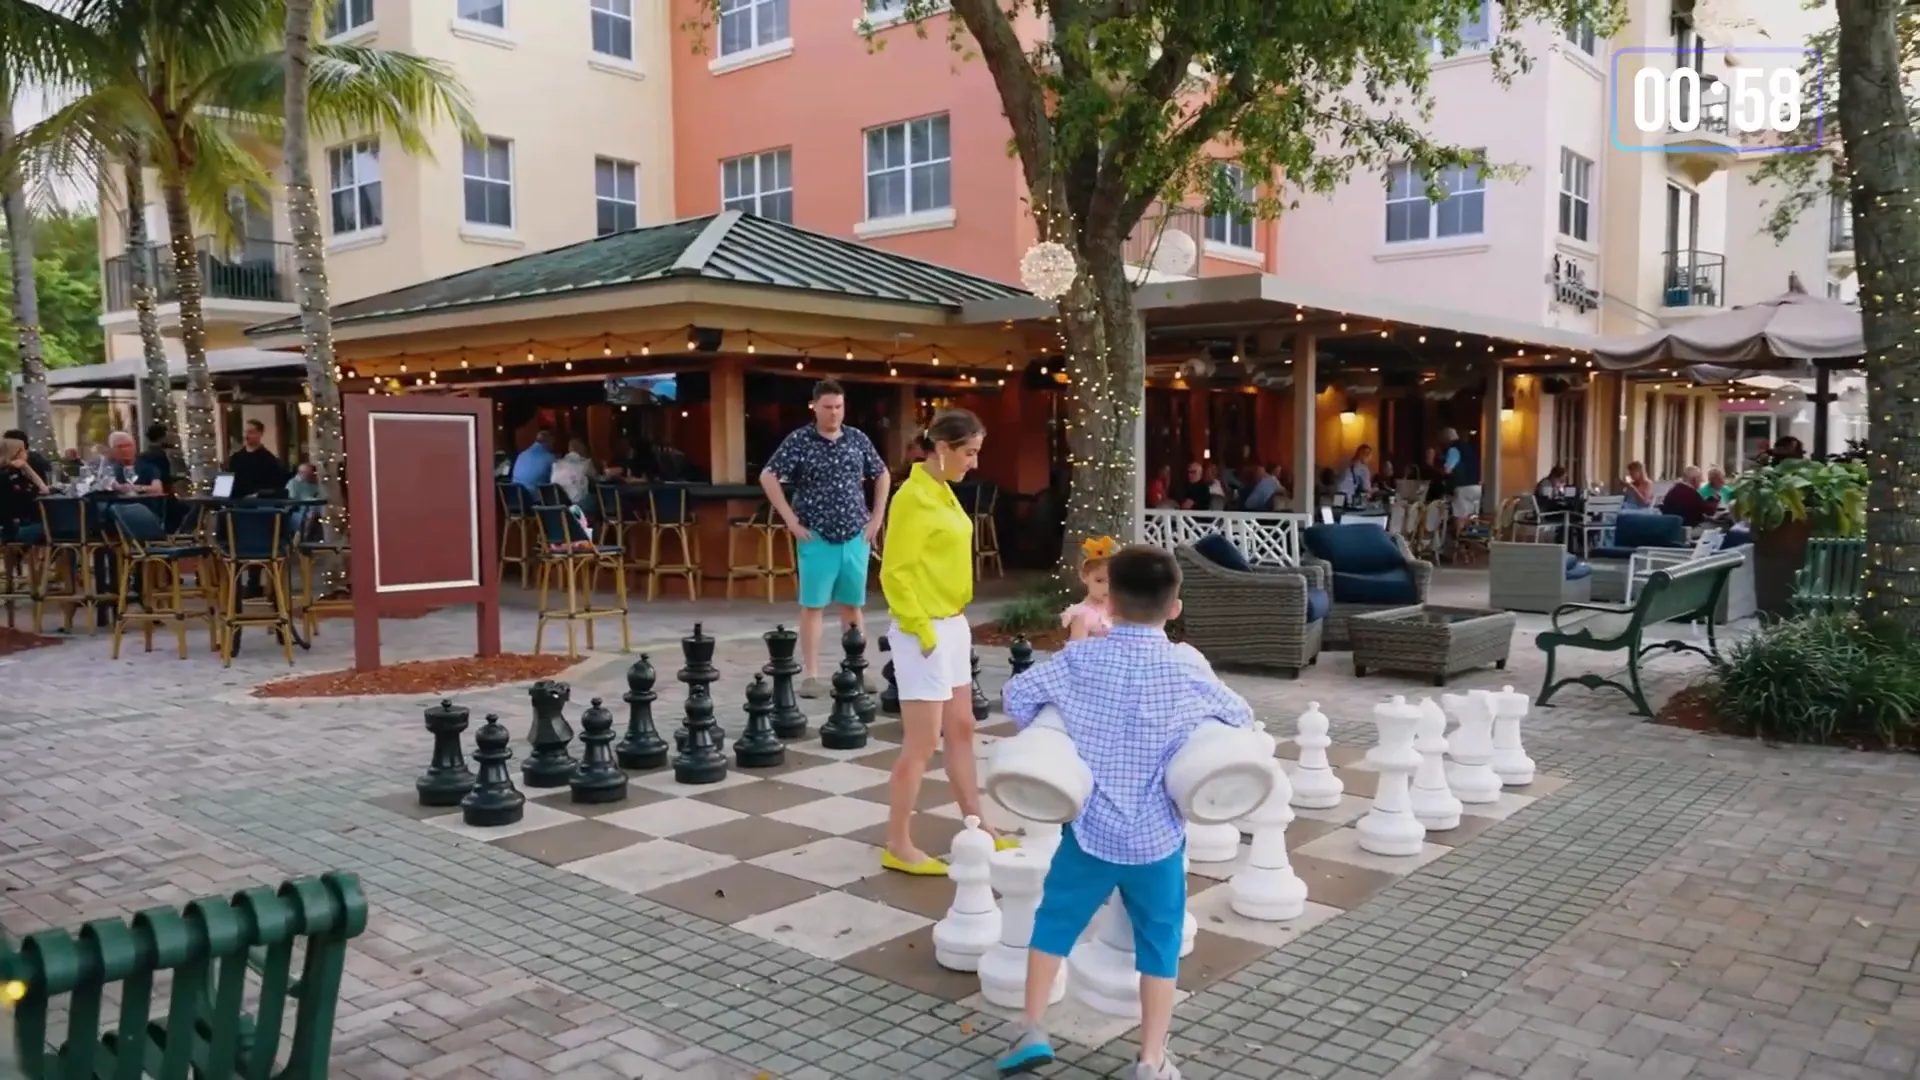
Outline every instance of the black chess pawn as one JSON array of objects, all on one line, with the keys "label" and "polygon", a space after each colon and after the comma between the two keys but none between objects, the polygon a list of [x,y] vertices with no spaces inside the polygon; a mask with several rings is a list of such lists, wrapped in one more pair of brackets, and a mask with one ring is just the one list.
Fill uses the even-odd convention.
[{"label": "black chess pawn", "polygon": [[[696,624],[692,636],[682,639],[684,666],[677,674],[677,679],[688,686],[689,700],[697,694],[705,694],[709,699],[706,713],[710,721],[708,727],[711,741],[716,752],[724,754],[727,740],[726,731],[715,717],[711,702],[711,685],[720,678],[718,669],[711,663],[717,642],[703,633],[702,624]],[[690,744],[690,729],[685,726],[675,732],[675,753],[685,755]]]},{"label": "black chess pawn", "polygon": [[669,748],[658,732],[652,712],[652,707],[658,696],[654,689],[656,674],[648,656],[644,653],[629,669],[626,677],[630,690],[622,697],[630,709],[626,735],[616,747],[617,764],[624,769],[645,770],[664,767],[667,762]]},{"label": "black chess pawn", "polygon": [[976,722],[986,722],[992,705],[981,688],[980,679],[980,661],[977,650],[972,650],[970,656],[971,682],[971,702],[972,712]]},{"label": "black chess pawn", "polygon": [[782,625],[762,636],[768,648],[769,662],[761,671],[771,680],[772,728],[778,739],[789,740],[805,738],[810,721],[800,710],[793,680],[803,671],[795,656],[799,635]]},{"label": "black chess pawn", "polygon": [[430,766],[416,781],[419,804],[428,807],[458,806],[475,784],[475,778],[464,757],[462,742],[469,723],[469,711],[444,699],[438,705],[425,710],[425,725],[434,738]]},{"label": "black chess pawn", "polygon": [[728,764],[717,738],[718,730],[711,693],[711,685],[719,676],[711,662],[715,646],[714,639],[704,635],[700,624],[696,624],[693,635],[681,640],[686,665],[677,676],[688,688],[683,726],[677,737],[679,751],[673,762],[676,782],[693,785],[718,783],[726,778]]},{"label": "black chess pawn", "polygon": [[616,763],[613,749],[614,735],[614,718],[610,711],[603,707],[602,699],[594,698],[581,718],[581,733],[582,753],[580,761],[569,780],[572,802],[579,804],[595,804],[619,801],[627,796],[628,779]]},{"label": "black chess pawn", "polygon": [[523,782],[531,788],[555,788],[567,785],[576,765],[569,748],[575,732],[562,713],[570,697],[570,686],[551,680],[540,680],[529,689],[535,719],[529,737],[531,752],[522,765]]},{"label": "black chess pawn", "polygon": [[763,675],[756,675],[747,690],[745,710],[747,721],[742,733],[734,745],[736,763],[743,768],[772,768],[784,763],[785,746],[776,735],[773,726],[773,694]]},{"label": "black chess pawn", "polygon": [[1009,661],[1012,676],[1017,676],[1031,668],[1034,662],[1034,650],[1029,640],[1023,635],[1019,635],[1014,638],[1009,650]]},{"label": "black chess pawn", "polygon": [[820,729],[821,745],[829,750],[851,750],[866,747],[869,732],[858,716],[858,704],[862,694],[857,675],[843,663],[832,679],[832,707],[828,718]]},{"label": "black chess pawn", "polygon": [[864,726],[870,726],[874,721],[878,707],[876,695],[867,692],[868,678],[867,674],[866,641],[860,626],[850,626],[843,632],[842,645],[844,655],[843,666],[854,672],[858,680],[856,686],[861,690],[856,706],[856,712]]},{"label": "black chess pawn", "polygon": [[890,655],[882,669],[884,684],[879,700],[880,711],[890,716],[899,716],[901,712],[899,694],[894,663],[891,657],[890,640],[886,634],[878,637],[878,651]]},{"label": "black chess pawn", "polygon": [[474,756],[480,767],[474,786],[461,802],[463,820],[466,825],[481,828],[505,827],[520,822],[524,815],[525,797],[514,785],[508,763],[513,754],[510,748],[510,734],[495,714],[488,714],[483,725],[476,733],[476,750]]}]

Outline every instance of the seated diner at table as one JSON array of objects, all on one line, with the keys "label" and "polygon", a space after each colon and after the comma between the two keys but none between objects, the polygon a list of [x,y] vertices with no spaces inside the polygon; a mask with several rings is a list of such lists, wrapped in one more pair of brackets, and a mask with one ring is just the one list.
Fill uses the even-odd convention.
[{"label": "seated diner at table", "polygon": [[38,499],[48,492],[47,482],[32,465],[26,441],[9,435],[0,438],[0,540],[32,542],[39,538],[41,527],[36,506]]},{"label": "seated diner at table", "polygon": [[1655,504],[1654,485],[1647,472],[1645,465],[1639,461],[1634,461],[1628,464],[1625,486],[1623,490],[1624,501],[1623,508],[1627,510],[1652,510]]}]

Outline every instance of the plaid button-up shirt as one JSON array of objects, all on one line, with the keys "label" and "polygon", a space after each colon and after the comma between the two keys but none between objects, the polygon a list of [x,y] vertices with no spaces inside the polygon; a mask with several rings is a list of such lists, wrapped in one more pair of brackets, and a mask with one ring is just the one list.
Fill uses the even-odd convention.
[{"label": "plaid button-up shirt", "polygon": [[1200,670],[1157,629],[1119,623],[1108,636],[1069,643],[1058,656],[1008,681],[1003,692],[1006,711],[1023,730],[1045,706],[1054,705],[1093,778],[1092,792],[1073,828],[1078,845],[1093,857],[1120,865],[1142,865],[1176,854],[1184,843],[1184,824],[1164,785],[1167,765],[1201,723],[1214,722],[1250,728],[1254,714],[1244,699]]}]

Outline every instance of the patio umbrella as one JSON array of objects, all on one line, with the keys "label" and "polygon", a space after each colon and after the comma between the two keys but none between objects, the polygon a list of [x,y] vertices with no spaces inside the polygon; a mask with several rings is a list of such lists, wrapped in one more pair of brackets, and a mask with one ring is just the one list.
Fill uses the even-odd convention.
[{"label": "patio umbrella", "polygon": [[1788,291],[1771,299],[1629,338],[1609,339],[1593,350],[1603,369],[1628,370],[1666,363],[1718,365],[1748,370],[1790,367],[1806,361],[1850,360],[1864,355],[1863,331],[1858,307],[1805,293],[1796,276],[1790,280]]}]

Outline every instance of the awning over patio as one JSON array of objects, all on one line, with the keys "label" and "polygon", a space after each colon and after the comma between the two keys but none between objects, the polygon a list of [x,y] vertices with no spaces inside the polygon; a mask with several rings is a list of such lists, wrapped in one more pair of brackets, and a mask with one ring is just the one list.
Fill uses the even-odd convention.
[{"label": "awning over patio", "polygon": [[[235,348],[208,352],[209,373],[217,377],[227,375],[293,373],[304,370],[305,361],[302,353],[253,348]],[[50,370],[46,381],[51,388],[132,389],[137,379],[144,376],[146,368],[144,357],[135,357],[102,364]],[[185,358],[176,358],[169,361],[169,375],[175,384],[183,383],[186,377]]]},{"label": "awning over patio", "polygon": [[1865,350],[1860,311],[1856,306],[1806,294],[1795,281],[1789,291],[1762,302],[1628,338],[1607,340],[1594,349],[1601,366],[1610,370],[1631,370],[1665,363],[1700,364],[1747,370],[1803,367],[1808,361],[1844,361],[1860,358]]}]

